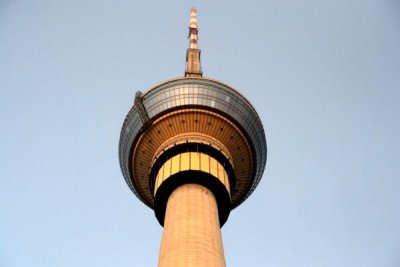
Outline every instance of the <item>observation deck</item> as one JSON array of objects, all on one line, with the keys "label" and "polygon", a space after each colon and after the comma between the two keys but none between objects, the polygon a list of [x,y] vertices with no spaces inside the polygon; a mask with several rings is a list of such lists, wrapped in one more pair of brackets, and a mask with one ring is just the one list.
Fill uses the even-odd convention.
[{"label": "observation deck", "polygon": [[[121,169],[128,186],[139,199],[151,208],[155,209],[158,220],[162,225],[164,220],[165,204],[156,204],[164,202],[170,193],[178,184],[167,189],[168,193],[160,194],[161,199],[156,197],[159,186],[163,181],[157,181],[158,172],[163,168],[163,180],[167,162],[175,156],[187,152],[196,152],[216,160],[224,169],[225,173],[221,177],[213,176],[219,179],[226,189],[224,193],[221,193],[221,186],[208,184],[209,179],[195,179],[189,182],[199,183],[211,188],[217,199],[221,226],[227,220],[230,210],[236,207],[246,199],[256,188],[262,176],[266,164],[267,154],[267,147],[262,123],[257,113],[248,100],[236,90],[226,84],[212,79],[201,77],[183,77],[164,82],[143,93],[137,91],[134,104],[126,117],[122,127],[119,146],[119,157]],[[194,170],[211,174],[211,161],[205,165],[199,162],[198,166],[192,166],[196,159],[189,158],[189,166],[185,171]],[[169,176],[181,172],[183,163],[179,163],[177,169],[168,169]],[[184,179],[180,179],[180,183],[185,183]]]}]

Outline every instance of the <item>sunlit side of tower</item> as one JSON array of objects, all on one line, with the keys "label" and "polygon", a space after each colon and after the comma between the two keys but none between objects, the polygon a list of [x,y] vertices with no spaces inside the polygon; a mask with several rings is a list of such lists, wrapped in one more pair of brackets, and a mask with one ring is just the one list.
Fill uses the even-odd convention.
[{"label": "sunlit side of tower", "polygon": [[164,82],[152,88],[145,93],[137,92],[134,103],[124,122],[121,133],[119,148],[120,165],[126,181],[137,197],[155,211],[156,218],[164,228],[160,247],[159,266],[225,266],[224,256],[220,228],[227,220],[231,210],[239,205],[253,192],[261,178],[265,167],[267,150],[263,126],[254,108],[240,93],[231,87],[218,81],[202,77],[200,56],[202,52],[198,48],[198,28],[195,8],[192,8],[189,29],[189,46],[187,50],[185,76]]}]

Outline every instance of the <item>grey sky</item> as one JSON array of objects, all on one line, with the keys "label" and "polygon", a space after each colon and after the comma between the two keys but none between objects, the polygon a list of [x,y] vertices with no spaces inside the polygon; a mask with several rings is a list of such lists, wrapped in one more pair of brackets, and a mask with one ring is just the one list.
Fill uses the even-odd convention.
[{"label": "grey sky", "polygon": [[363,267],[400,267],[400,5],[398,1],[159,1],[146,4],[142,1],[20,1],[2,0],[0,7],[0,266],[156,266],[162,228],[158,224],[151,210],[134,197],[122,177],[117,156],[120,129],[137,90],[145,91],[159,82],[183,75],[190,7],[197,6],[204,75],[230,84],[243,93],[253,104],[259,113],[267,133],[268,157],[266,172],[257,189],[247,201],[232,212],[222,230],[227,266],[331,267],[342,266]]}]

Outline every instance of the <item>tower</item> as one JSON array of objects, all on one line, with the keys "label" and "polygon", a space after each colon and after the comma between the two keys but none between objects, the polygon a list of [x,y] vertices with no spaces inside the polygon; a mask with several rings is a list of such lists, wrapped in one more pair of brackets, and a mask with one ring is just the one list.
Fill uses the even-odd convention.
[{"label": "tower", "polygon": [[226,222],[231,211],[249,197],[260,181],[266,164],[267,149],[264,131],[261,121],[252,105],[236,90],[221,82],[203,77],[200,58],[201,52],[197,45],[199,29],[197,25],[196,8],[191,10],[189,30],[189,47],[186,54],[186,67],[184,77],[170,80],[157,85],[143,94],[139,91],[135,96],[134,104],[126,117],[122,127],[119,145],[119,157],[121,169],[127,184],[138,198],[155,211],[155,215],[159,223],[164,227],[160,250],[159,266],[181,267],[186,266],[225,266],[220,228]]}]

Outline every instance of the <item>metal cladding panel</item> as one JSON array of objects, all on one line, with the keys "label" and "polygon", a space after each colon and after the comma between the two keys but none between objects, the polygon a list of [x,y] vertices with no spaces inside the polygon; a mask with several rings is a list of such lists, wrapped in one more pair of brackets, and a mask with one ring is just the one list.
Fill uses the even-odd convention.
[{"label": "metal cladding panel", "polygon": [[[151,89],[142,96],[141,101],[150,120],[175,109],[192,107],[203,107],[209,110],[215,111],[231,119],[246,133],[253,148],[255,156],[255,173],[254,181],[245,198],[234,206],[237,206],[249,196],[256,187],[262,176],[265,167],[267,155],[267,148],[264,130],[260,119],[257,113],[248,100],[237,91],[229,86],[217,81],[206,78],[178,78],[158,85]],[[139,132],[143,124],[133,108],[132,108],[126,119],[121,133],[120,148],[120,161],[122,170],[125,178],[129,185],[137,196],[138,194],[132,186],[129,164],[130,150],[134,143],[135,137]]]},{"label": "metal cladding panel", "polygon": [[128,185],[133,192],[137,197],[143,201],[142,197],[138,193],[132,181],[133,181],[129,168],[130,164],[131,148],[134,141],[143,126],[143,122],[140,119],[139,114],[136,110],[135,106],[133,106],[126,117],[120,134],[119,149],[119,158],[121,170],[126,181]]}]

